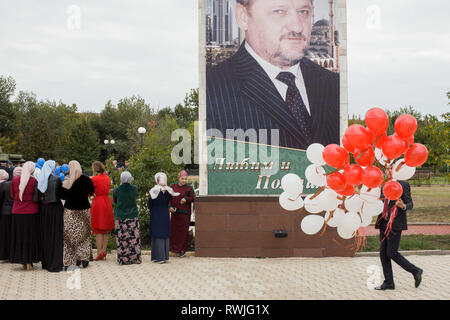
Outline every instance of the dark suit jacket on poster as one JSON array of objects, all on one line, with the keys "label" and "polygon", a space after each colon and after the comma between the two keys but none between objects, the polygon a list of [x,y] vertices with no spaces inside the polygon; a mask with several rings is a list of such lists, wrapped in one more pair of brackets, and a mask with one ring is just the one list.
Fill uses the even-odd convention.
[{"label": "dark suit jacket on poster", "polygon": [[[407,213],[406,215],[407,210],[411,210],[413,207],[413,203],[410,190],[410,186],[408,182],[404,181],[398,181],[401,185],[403,189],[403,193],[401,198],[405,205],[406,206],[404,210],[397,207],[397,213],[395,218],[392,224],[392,230],[397,231],[406,230],[408,229],[407,224]],[[390,211],[394,206],[396,201],[389,201],[388,206],[388,210],[387,217],[388,221],[390,216]],[[377,221],[375,227],[377,229],[379,229],[382,221],[382,213],[377,217]],[[382,197],[384,200],[384,196],[382,192]]]},{"label": "dark suit jacket on poster", "polygon": [[301,59],[300,66],[306,87],[312,118],[312,141],[307,141],[303,135],[288,107],[271,80],[264,70],[245,48],[243,43],[234,55],[218,65],[207,70],[206,79],[207,86],[206,90],[207,130],[212,128],[220,130],[225,137],[226,129],[241,129],[245,131],[252,128],[258,133],[260,129],[267,129],[270,136],[270,129],[279,129],[280,146],[299,149],[306,149],[310,143],[320,143],[326,145],[334,143],[339,144],[340,112],[340,90],[339,75],[323,68],[306,58]]}]

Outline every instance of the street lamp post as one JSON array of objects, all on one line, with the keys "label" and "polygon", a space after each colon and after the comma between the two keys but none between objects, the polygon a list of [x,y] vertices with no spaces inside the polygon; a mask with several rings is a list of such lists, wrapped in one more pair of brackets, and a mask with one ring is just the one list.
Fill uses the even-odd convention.
[{"label": "street lamp post", "polygon": [[141,150],[143,147],[143,136],[146,132],[146,129],[143,127],[139,127],[138,130],[139,135],[140,133]]},{"label": "street lamp post", "polygon": [[109,152],[108,151],[109,150],[108,148],[109,144],[111,147],[111,149],[114,144],[115,144],[115,140],[113,139],[110,140],[106,139],[104,141],[105,146],[106,144],[107,149],[107,157]]}]

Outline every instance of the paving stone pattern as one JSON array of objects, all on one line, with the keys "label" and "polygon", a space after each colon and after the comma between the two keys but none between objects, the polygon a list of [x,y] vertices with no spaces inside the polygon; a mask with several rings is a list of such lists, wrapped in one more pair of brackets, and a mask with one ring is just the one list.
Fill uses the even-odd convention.
[{"label": "paving stone pattern", "polygon": [[[183,258],[171,257],[168,264],[153,264],[147,254],[141,265],[119,266],[114,255],[108,255],[107,261],[91,262],[88,268],[71,272],[50,273],[41,269],[40,264],[35,265],[33,271],[23,271],[19,265],[0,262],[0,299],[82,299],[116,299],[211,300],[221,299],[228,300],[250,300],[351,299],[450,299],[450,255],[407,256],[411,262],[424,269],[423,282],[419,288],[414,288],[414,281],[411,275],[393,263],[396,290],[383,292],[368,289],[367,281],[372,274],[370,268],[378,269],[382,278],[381,264],[378,257],[288,258],[270,258],[264,259],[242,258],[202,258],[191,256]],[[81,289],[72,286],[72,290],[67,287],[68,280],[79,274]]]}]

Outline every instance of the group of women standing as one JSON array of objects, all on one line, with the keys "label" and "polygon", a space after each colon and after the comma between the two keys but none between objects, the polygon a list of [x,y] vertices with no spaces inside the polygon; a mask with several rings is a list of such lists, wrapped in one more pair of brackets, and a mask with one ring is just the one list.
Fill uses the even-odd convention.
[{"label": "group of women standing", "polygon": [[[87,267],[92,256],[91,233],[95,234],[97,247],[97,256],[93,261],[105,260],[110,230],[116,229],[117,260],[120,265],[141,263],[141,241],[139,227],[137,200],[138,192],[137,187],[131,184],[133,178],[130,172],[124,170],[120,177],[122,184],[113,191],[114,210],[109,195],[110,181],[101,162],[95,161],[92,166],[94,176],[90,178],[83,174],[80,164],[76,160],[69,161],[69,175],[62,181],[53,174],[56,164],[54,160],[47,160],[36,179],[33,175],[35,168],[34,162],[27,162],[14,170],[12,181],[8,181],[9,175],[5,170],[0,170],[0,259],[22,264],[24,270],[32,270],[33,263],[42,262],[42,268],[52,272],[58,272],[73,265]],[[167,187],[167,176],[163,173],[155,174],[156,185],[150,190],[148,202],[150,213],[150,233],[152,242],[151,261],[162,263],[169,261],[169,250],[178,253],[182,258],[187,250],[191,208],[195,195],[194,191],[187,183],[187,173],[183,170],[178,174],[179,182]],[[95,195],[91,205],[89,199],[90,195]]]}]

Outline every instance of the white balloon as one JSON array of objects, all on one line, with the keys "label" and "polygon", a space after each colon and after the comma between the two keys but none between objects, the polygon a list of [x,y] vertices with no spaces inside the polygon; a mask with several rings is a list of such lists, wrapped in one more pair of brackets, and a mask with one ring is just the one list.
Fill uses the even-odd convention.
[{"label": "white balloon", "polygon": [[326,213],[324,218],[326,222],[328,220],[327,225],[331,227],[336,227],[341,224],[342,219],[345,214],[344,210],[337,208],[339,209],[334,210],[333,215],[333,217],[329,220],[328,221],[329,215],[330,217],[330,212],[326,212]]},{"label": "white balloon", "polygon": [[[392,172],[392,176],[393,180],[407,180],[414,176],[416,169],[415,167],[410,167],[405,164],[405,160],[403,159],[398,159],[400,160],[396,161],[393,167]],[[396,170],[400,167],[398,171]]]},{"label": "white balloon", "polygon": [[337,232],[340,237],[344,239],[350,239],[354,237],[355,231],[353,230],[351,230],[343,226],[339,225],[337,228]]},{"label": "white balloon", "polygon": [[291,195],[285,192],[284,192],[280,195],[279,200],[279,202],[282,208],[289,211],[293,211],[298,210],[303,207],[304,203],[303,199],[299,196],[298,197],[298,198]]},{"label": "white balloon", "polygon": [[357,195],[356,194],[348,198],[346,198],[344,202],[345,207],[348,211],[355,212],[360,212],[363,204],[363,200]]},{"label": "white balloon", "polygon": [[387,161],[388,161],[388,158],[383,154],[382,149],[376,148],[375,149],[375,156],[378,161],[384,166],[385,166]]},{"label": "white balloon", "polygon": [[323,158],[322,154],[325,147],[321,144],[317,143],[313,143],[307,148],[306,153],[308,160],[313,164],[321,166],[326,164]]},{"label": "white balloon", "polygon": [[367,214],[361,213],[360,218],[361,216],[361,227],[365,227],[369,226],[372,222],[373,218],[372,216]]},{"label": "white balloon", "polygon": [[301,228],[303,232],[309,235],[313,235],[319,232],[321,229],[324,223],[324,219],[322,216],[314,215],[306,215],[308,216],[304,217],[301,223]]},{"label": "white balloon", "polygon": [[339,204],[340,200],[337,199],[338,195],[334,190],[328,188],[326,189],[325,189],[317,196],[320,208],[324,211],[331,211],[335,209],[336,209]]},{"label": "white balloon", "polygon": [[317,164],[313,164],[309,166],[308,166],[305,171],[305,176],[308,181],[312,184],[316,186],[321,187],[326,185],[326,178],[325,173],[326,175],[325,169],[321,166],[315,165]]},{"label": "white balloon", "polygon": [[343,217],[341,223],[338,225],[347,229],[355,231],[359,228],[361,224],[361,220],[359,215],[355,212],[347,212]]},{"label": "white balloon", "polygon": [[373,203],[379,200],[381,194],[381,190],[379,187],[370,189],[368,192],[369,188],[366,187],[368,186],[363,185],[363,187],[361,188],[359,197],[364,201],[369,203]]},{"label": "white balloon", "polygon": [[287,174],[282,178],[281,182],[281,186],[284,191],[292,195],[296,196],[300,195],[303,191],[303,181],[298,175],[290,173],[291,174]]},{"label": "white balloon", "polygon": [[304,203],[305,209],[310,213],[318,213],[324,211],[320,203],[320,199],[316,198],[312,199],[310,198],[314,195],[309,195],[305,198]]},{"label": "white balloon", "polygon": [[364,203],[361,214],[362,213],[366,215],[375,216],[376,216],[383,212],[384,206],[384,202],[380,200],[378,200],[372,203]]}]

